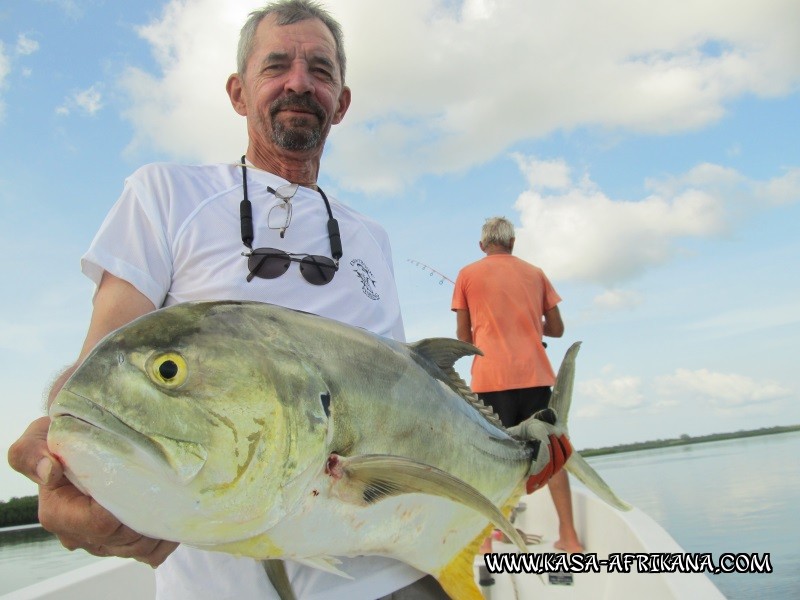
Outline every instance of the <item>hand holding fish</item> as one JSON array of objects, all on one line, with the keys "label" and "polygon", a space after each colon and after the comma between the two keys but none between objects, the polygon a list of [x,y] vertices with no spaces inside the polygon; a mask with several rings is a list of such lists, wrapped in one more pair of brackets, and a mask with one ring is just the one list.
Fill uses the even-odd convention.
[{"label": "hand holding fish", "polygon": [[9,448],[8,457],[9,463],[13,468],[39,485],[39,518],[43,527],[56,535],[63,546],[70,550],[81,548],[96,556],[117,556],[135,559],[155,567],[162,563],[179,544],[146,537],[125,526],[92,498],[83,494],[65,477],[61,463],[48,449],[46,441],[50,420],[47,416],[33,422],[16,442]]}]

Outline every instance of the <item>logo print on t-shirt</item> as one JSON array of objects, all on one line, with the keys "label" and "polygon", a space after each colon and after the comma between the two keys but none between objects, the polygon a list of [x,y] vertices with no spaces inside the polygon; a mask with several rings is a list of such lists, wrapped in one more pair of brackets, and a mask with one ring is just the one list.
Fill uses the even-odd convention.
[{"label": "logo print on t-shirt", "polygon": [[372,273],[363,261],[359,259],[353,259],[350,263],[354,271],[361,281],[362,285],[362,290],[367,297],[373,300],[379,300],[380,296],[374,289],[376,282]]}]

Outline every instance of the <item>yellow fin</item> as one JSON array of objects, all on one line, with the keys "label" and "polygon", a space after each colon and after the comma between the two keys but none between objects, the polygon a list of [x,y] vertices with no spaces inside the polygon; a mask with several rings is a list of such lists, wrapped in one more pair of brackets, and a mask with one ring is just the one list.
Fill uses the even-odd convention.
[{"label": "yellow fin", "polygon": [[[484,540],[492,533],[494,526],[490,523],[479,534],[475,539],[462,549],[458,555],[435,576],[446,593],[454,600],[483,600],[484,596],[475,582],[474,567],[474,561]],[[524,486],[521,482],[500,510],[507,519],[523,494]]]},{"label": "yellow fin", "polygon": [[481,545],[486,537],[491,534],[493,527],[491,523],[471,542],[444,567],[436,578],[446,593],[454,600],[483,600],[483,596],[475,581],[474,568],[474,558],[478,553]]}]

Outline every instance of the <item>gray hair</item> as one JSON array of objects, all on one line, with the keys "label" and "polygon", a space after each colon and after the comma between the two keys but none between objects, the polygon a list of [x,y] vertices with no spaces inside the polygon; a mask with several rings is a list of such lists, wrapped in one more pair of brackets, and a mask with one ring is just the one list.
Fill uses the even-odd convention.
[{"label": "gray hair", "polygon": [[484,246],[493,245],[498,245],[511,250],[511,240],[515,238],[515,230],[513,225],[509,220],[504,217],[493,217],[487,219],[482,229],[481,238],[481,242]]},{"label": "gray hair", "polygon": [[341,26],[322,5],[312,0],[277,0],[258,10],[251,13],[246,23],[241,29],[237,53],[237,66],[239,77],[244,77],[247,61],[252,53],[256,31],[261,21],[266,17],[272,14],[276,15],[276,23],[281,26],[288,25],[310,19],[319,19],[330,31],[334,39],[336,48],[336,55],[341,72],[341,82],[344,86],[345,76],[346,60],[343,41],[343,35]]}]

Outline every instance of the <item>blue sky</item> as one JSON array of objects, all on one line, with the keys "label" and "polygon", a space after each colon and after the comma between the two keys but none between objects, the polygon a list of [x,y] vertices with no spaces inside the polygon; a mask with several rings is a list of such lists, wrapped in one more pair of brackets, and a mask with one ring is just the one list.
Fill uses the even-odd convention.
[{"label": "blue sky", "polygon": [[[453,287],[408,261],[419,260],[454,279],[460,267],[481,257],[476,240],[485,217],[504,214],[518,226],[517,254],[545,268],[562,297],[566,336],[549,344],[550,359],[557,365],[570,342],[583,340],[570,429],[577,448],[800,422],[796,349],[800,336],[799,243],[796,233],[800,215],[800,5],[794,0],[640,2],[504,0],[370,2],[329,0],[326,4],[344,25],[353,103],[343,123],[333,129],[320,178],[325,191],[379,220],[390,233],[408,339],[454,335],[456,321],[448,308]],[[246,146],[243,122],[230,107],[224,90],[240,25],[258,2],[205,0],[117,2],[98,0],[7,0],[0,5],[0,264],[5,283],[0,300],[0,375],[3,387],[0,445],[4,450],[42,409],[42,390],[77,355],[89,319],[92,288],[79,271],[79,259],[130,173],[143,163],[161,160],[192,163],[236,160]],[[0,468],[0,498],[35,493],[34,486],[2,464]],[[468,378],[468,362],[458,366]]]}]

